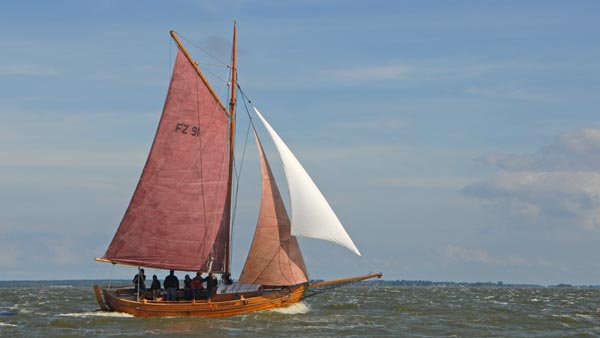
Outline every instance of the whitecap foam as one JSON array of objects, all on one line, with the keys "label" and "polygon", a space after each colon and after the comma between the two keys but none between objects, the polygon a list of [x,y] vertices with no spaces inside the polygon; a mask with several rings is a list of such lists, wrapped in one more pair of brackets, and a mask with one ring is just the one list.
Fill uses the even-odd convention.
[{"label": "whitecap foam", "polygon": [[593,316],[584,314],[575,314],[576,317],[584,319],[590,321],[595,321],[595,318]]},{"label": "whitecap foam", "polygon": [[270,310],[269,311],[278,313],[287,314],[301,314],[308,313],[310,310],[309,306],[305,303],[303,302],[298,302],[289,306]]},{"label": "whitecap foam", "polygon": [[95,311],[91,312],[69,313],[59,314],[59,316],[68,317],[76,317],[80,318],[91,317],[104,317],[123,318],[127,318],[134,317],[134,316],[129,314],[120,312],[98,311]]},{"label": "whitecap foam", "polygon": [[15,327],[18,325],[6,323],[1,323],[0,321],[0,327]]}]

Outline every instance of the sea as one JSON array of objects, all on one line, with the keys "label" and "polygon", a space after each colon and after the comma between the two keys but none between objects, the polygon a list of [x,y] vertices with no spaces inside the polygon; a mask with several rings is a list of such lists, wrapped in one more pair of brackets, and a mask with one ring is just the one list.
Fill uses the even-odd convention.
[{"label": "sea", "polygon": [[492,287],[390,286],[352,285],[330,290],[307,298],[301,302],[286,308],[222,318],[165,317],[149,318],[136,318],[123,313],[99,311],[92,288],[92,284],[103,284],[105,281],[58,281],[0,282],[0,337],[246,337],[496,337],[600,337],[600,288]]}]

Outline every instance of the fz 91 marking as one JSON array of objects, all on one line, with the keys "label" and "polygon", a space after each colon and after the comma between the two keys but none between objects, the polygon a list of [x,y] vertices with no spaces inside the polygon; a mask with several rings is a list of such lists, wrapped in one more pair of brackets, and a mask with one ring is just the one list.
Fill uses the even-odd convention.
[{"label": "fz 91 marking", "polygon": [[192,136],[195,137],[199,136],[199,131],[200,131],[199,127],[196,126],[183,123],[177,123],[174,132]]}]

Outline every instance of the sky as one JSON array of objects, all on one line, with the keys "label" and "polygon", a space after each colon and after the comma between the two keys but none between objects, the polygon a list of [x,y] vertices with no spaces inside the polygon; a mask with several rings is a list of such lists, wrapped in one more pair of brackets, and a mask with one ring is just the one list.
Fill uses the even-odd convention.
[{"label": "sky", "polygon": [[[5,1],[0,6],[0,280],[132,278],[135,268],[95,262],[105,252],[126,209],[150,148],[167,91],[175,48],[168,32],[175,29],[223,93],[223,67],[205,52],[228,61],[233,19],[237,20],[239,84],[292,149],[323,192],[361,252],[361,258],[336,244],[308,239],[299,239],[311,278],[339,278],[381,271],[388,280],[487,281],[514,283],[599,285],[600,281],[600,67],[600,4],[596,1],[360,1],[183,1]],[[249,247],[257,217],[259,173],[255,145],[249,141],[244,153],[248,119],[240,103],[237,161],[244,157],[233,235],[233,275],[237,278]],[[163,276],[167,272],[148,269],[147,273]],[[269,153],[273,167],[277,156]]]}]

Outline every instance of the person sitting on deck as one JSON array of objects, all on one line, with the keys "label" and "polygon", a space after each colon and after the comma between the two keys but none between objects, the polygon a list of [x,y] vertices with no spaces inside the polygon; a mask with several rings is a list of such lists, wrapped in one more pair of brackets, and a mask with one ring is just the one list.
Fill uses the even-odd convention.
[{"label": "person sitting on deck", "polygon": [[202,277],[200,272],[197,272],[195,277],[192,280],[192,287],[194,294],[194,299],[201,299],[202,297],[204,279]]},{"label": "person sitting on deck", "polygon": [[165,289],[166,293],[166,300],[169,301],[176,301],[176,295],[177,291],[179,288],[179,282],[178,278],[174,275],[174,270],[170,270],[170,274],[165,278],[163,285]]},{"label": "person sitting on deck", "polygon": [[150,290],[151,289],[153,293],[153,298],[155,301],[158,297],[159,298],[161,290],[161,285],[156,275],[153,275],[153,278]]},{"label": "person sitting on deck", "polygon": [[185,300],[191,300],[193,297],[192,284],[192,280],[188,274],[186,274],[184,280],[184,296]]},{"label": "person sitting on deck", "polygon": [[207,282],[207,300],[210,300],[212,297],[216,292],[218,285],[218,281],[216,277],[213,272],[208,273],[210,274],[203,280]]},{"label": "person sitting on deck", "polygon": [[132,281],[135,286],[136,293],[137,292],[141,293],[145,292],[146,288],[145,282],[146,278],[146,277],[144,273],[144,269],[140,269],[138,273],[134,276],[133,281]]}]

